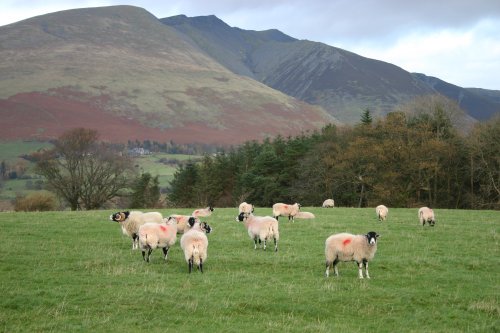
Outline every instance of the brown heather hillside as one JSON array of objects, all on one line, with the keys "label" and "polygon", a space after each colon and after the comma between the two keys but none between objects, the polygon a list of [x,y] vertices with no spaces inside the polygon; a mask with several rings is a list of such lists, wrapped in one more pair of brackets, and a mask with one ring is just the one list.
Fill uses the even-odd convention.
[{"label": "brown heather hillside", "polygon": [[0,140],[32,138],[51,139],[73,127],[86,127],[100,130],[101,138],[111,141],[144,140],[230,144],[282,134],[288,136],[319,128],[336,120],[320,107],[310,105],[288,96],[250,78],[234,74],[200,50],[190,39],[165,24],[143,9],[131,5],[70,10],[36,17],[0,28]]}]

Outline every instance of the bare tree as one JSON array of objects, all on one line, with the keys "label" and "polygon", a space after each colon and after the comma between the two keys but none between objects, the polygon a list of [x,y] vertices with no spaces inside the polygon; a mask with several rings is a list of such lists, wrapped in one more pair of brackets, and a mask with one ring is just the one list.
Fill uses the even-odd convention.
[{"label": "bare tree", "polygon": [[90,209],[100,208],[106,201],[117,195],[120,191],[128,186],[128,174],[133,172],[132,165],[128,159],[113,152],[107,145],[98,142],[98,134],[95,130],[79,128],[64,133],[55,143],[55,147],[39,156],[37,163],[37,172],[45,177],[50,187],[70,205],[71,210],[76,210],[81,208]]}]

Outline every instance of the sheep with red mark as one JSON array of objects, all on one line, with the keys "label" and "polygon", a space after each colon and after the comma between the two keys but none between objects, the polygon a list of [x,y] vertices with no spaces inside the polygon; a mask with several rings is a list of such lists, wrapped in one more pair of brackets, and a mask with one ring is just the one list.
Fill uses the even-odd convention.
[{"label": "sheep with red mark", "polygon": [[291,204],[279,203],[275,203],[272,208],[273,210],[273,217],[278,220],[279,216],[287,216],[289,221],[290,221],[294,222],[294,218],[299,212],[301,207],[299,203]]},{"label": "sheep with red mark", "polygon": [[323,208],[334,208],[334,200],[332,199],[327,199],[323,202],[322,207]]},{"label": "sheep with red mark", "polygon": [[431,226],[434,226],[435,224],[435,216],[434,212],[431,208],[427,207],[421,207],[418,212],[418,214],[419,220],[421,225],[424,226],[426,222]]},{"label": "sheep with red mark", "polygon": [[327,238],[325,244],[326,269],[325,276],[328,277],[330,269],[333,267],[335,275],[338,275],[337,264],[340,262],[354,261],[357,263],[359,271],[359,278],[363,280],[363,274],[362,269],[364,265],[366,278],[370,279],[368,268],[368,262],[373,259],[374,256],[377,249],[377,240],[380,235],[373,231],[371,231],[364,235],[355,235],[348,233],[341,233],[332,235]]},{"label": "sheep with red mark", "polygon": [[157,223],[146,223],[139,227],[139,246],[142,252],[143,259],[147,262],[149,262],[152,251],[157,248],[162,248],[164,256],[164,260],[167,261],[168,252],[171,246],[175,245],[177,233],[177,224],[175,219],[169,217],[159,224]]},{"label": "sheep with red mark", "polygon": [[379,221],[384,221],[387,219],[388,213],[388,208],[384,205],[380,205],[376,207],[376,214],[377,216]]},{"label": "sheep with red mark", "polygon": [[122,232],[124,235],[132,238],[132,250],[138,249],[139,245],[139,237],[138,233],[140,226],[148,222],[161,223],[163,219],[162,213],[156,212],[148,212],[144,213],[140,211],[124,211],[120,212],[117,212],[111,215],[109,220],[117,222],[121,225]]},{"label": "sheep with red mark", "polygon": [[189,219],[189,229],[182,235],[180,242],[181,247],[184,253],[185,259],[188,264],[188,270],[191,274],[194,265],[196,265],[201,273],[203,273],[203,265],[206,261],[208,248],[208,239],[206,235],[212,231],[211,227],[205,222],[196,221],[193,219]]},{"label": "sheep with red mark", "polygon": [[242,202],[239,206],[239,214],[243,212],[244,213],[253,213],[254,211],[254,207],[253,205],[246,202]]},{"label": "sheep with red mark", "polygon": [[198,221],[200,220],[192,216],[188,215],[171,214],[168,218],[173,218],[176,220],[177,224],[177,232],[178,234],[182,234],[188,230],[189,228],[189,222],[192,218],[193,221]]},{"label": "sheep with red mark", "polygon": [[274,239],[275,251],[278,251],[279,231],[278,220],[272,217],[268,216],[260,217],[261,216],[256,216],[251,213],[246,213],[242,212],[237,216],[236,221],[243,222],[248,232],[249,237],[254,240],[254,249],[257,249],[257,241],[260,245],[263,241],[263,249],[266,250],[267,240]]},{"label": "sheep with red mark", "polygon": [[208,207],[194,210],[192,214],[190,215],[196,218],[203,217],[207,217],[211,215],[214,210],[214,208],[210,206]]}]

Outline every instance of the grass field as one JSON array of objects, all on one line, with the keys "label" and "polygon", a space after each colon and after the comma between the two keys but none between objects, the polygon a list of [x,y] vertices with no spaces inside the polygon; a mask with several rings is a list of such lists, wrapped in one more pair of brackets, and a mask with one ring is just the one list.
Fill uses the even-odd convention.
[{"label": "grass field", "polygon": [[[143,263],[140,251],[131,251],[131,241],[123,236],[118,225],[108,220],[111,211],[24,213],[0,213],[0,332],[498,332],[500,325],[500,262],[499,243],[500,211],[435,210],[437,222],[435,228],[418,226],[417,209],[390,209],[388,221],[381,223],[376,220],[374,209],[336,208],[332,209],[302,208],[316,214],[315,220],[297,220],[293,224],[281,218],[279,252],[255,250],[242,224],[234,220],[238,209],[217,209],[206,219],[215,230],[209,236],[209,251],[204,275],[196,271],[189,275],[178,241],[171,250],[168,263],[162,262],[160,249],[153,252],[151,264]],[[365,233],[372,230],[380,233],[378,251],[370,266],[371,279],[359,280],[355,263],[340,263],[338,277],[324,278],[324,241],[330,234],[339,232]],[[161,210],[164,215],[172,213],[190,213],[193,209]],[[256,208],[256,215],[271,215],[271,208]]]}]

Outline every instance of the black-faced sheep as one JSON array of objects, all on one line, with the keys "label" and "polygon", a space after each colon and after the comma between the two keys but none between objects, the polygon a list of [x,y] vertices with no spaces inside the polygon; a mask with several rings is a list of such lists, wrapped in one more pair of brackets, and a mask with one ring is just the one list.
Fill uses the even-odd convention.
[{"label": "black-faced sheep", "polygon": [[368,263],[374,256],[377,249],[377,239],[380,235],[372,231],[364,235],[355,235],[347,233],[334,234],[327,238],[325,244],[326,269],[325,276],[329,277],[329,270],[333,267],[335,275],[338,275],[337,266],[338,262],[354,261],[357,263],[359,270],[359,279],[363,278],[362,268],[364,264],[366,277],[370,278],[368,270]]},{"label": "black-faced sheep", "polygon": [[199,219],[189,215],[183,215],[173,214],[169,216],[169,218],[173,218],[176,220],[177,224],[177,232],[178,234],[182,234],[189,229],[189,221],[192,220],[194,224],[195,221],[199,221]]},{"label": "black-faced sheep", "polygon": [[176,241],[177,229],[177,224],[175,218],[169,218],[160,223],[146,223],[139,227],[139,246],[142,252],[143,259],[147,262],[149,262],[152,251],[157,248],[163,248],[164,260],[166,261],[170,247],[174,245]]},{"label": "black-faced sheep", "polygon": [[190,274],[194,265],[196,265],[201,273],[203,273],[203,263],[207,260],[208,240],[206,234],[211,232],[211,228],[206,222],[196,222],[193,220],[189,220],[189,228],[182,236],[180,241],[181,247],[184,253],[185,259],[188,264],[188,270]]},{"label": "black-faced sheep", "polygon": [[148,212],[144,213],[139,211],[124,211],[115,213],[110,216],[110,220],[117,222],[120,224],[123,234],[132,238],[132,248],[133,250],[138,248],[138,241],[139,237],[138,235],[139,227],[145,223],[150,222],[161,223],[163,219],[162,213],[156,212]]},{"label": "black-faced sheep", "polygon": [[196,218],[203,217],[207,217],[211,215],[214,210],[214,208],[210,206],[205,208],[199,209],[197,209],[193,211],[192,216]]},{"label": "black-faced sheep", "polygon": [[427,207],[421,207],[418,212],[418,214],[419,220],[422,226],[424,226],[426,222],[431,226],[434,226],[435,224],[435,217],[434,212],[431,208]]},{"label": "black-faced sheep", "polygon": [[294,217],[299,213],[301,207],[299,203],[291,204],[279,203],[275,203],[272,208],[273,208],[273,217],[278,220],[279,216],[288,216],[288,220],[293,222],[294,221]]},{"label": "black-faced sheep", "polygon": [[257,249],[257,241],[260,245],[263,241],[263,247],[266,251],[267,240],[273,238],[275,247],[275,251],[278,251],[279,231],[278,220],[272,217],[268,216],[261,217],[259,216],[255,216],[250,213],[245,213],[241,212],[236,219],[236,220],[244,223],[246,229],[247,229],[249,237],[254,240],[254,249]]},{"label": "black-faced sheep", "polygon": [[244,202],[242,202],[239,206],[239,214],[243,212],[244,213],[253,213],[254,211],[254,206],[251,204]]},{"label": "black-faced sheep", "polygon": [[327,199],[323,202],[322,207],[323,208],[333,208],[334,206],[334,200],[332,199]]},{"label": "black-faced sheep", "polygon": [[387,219],[388,213],[388,208],[384,205],[380,205],[376,207],[376,213],[379,221],[384,221]]}]

